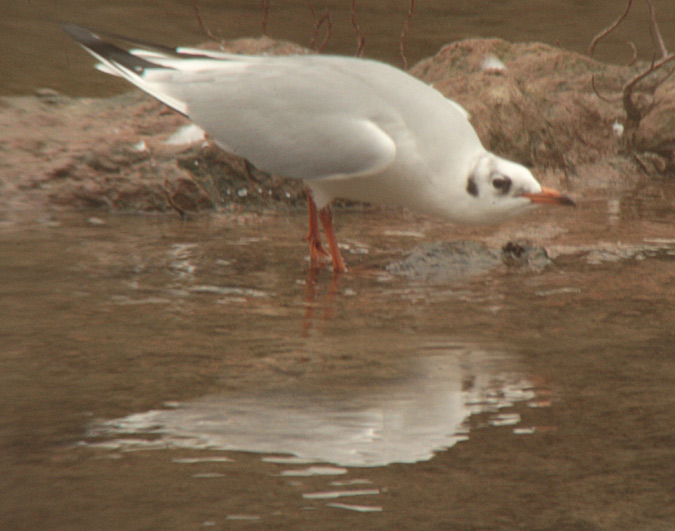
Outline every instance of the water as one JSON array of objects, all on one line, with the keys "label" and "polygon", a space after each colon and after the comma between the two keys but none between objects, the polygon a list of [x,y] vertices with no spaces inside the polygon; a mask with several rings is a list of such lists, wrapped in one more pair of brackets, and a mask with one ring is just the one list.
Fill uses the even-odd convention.
[{"label": "water", "polygon": [[[672,357],[675,242],[671,182],[643,188],[644,203],[635,193],[580,205],[579,210],[545,210],[493,230],[463,229],[408,214],[367,209],[336,212],[338,228],[352,272],[340,278],[306,272],[305,212],[220,213],[184,222],[174,217],[109,215],[98,212],[4,215],[0,236],[0,303],[3,349],[0,382],[3,498],[0,518],[7,529],[229,528],[234,525],[295,529],[391,528],[396,525],[459,529],[472,525],[490,528],[533,528],[666,529],[674,525],[672,479],[673,436],[672,397],[675,364]],[[512,237],[540,234],[555,262],[543,270],[503,266],[441,285],[387,275],[385,264],[425,241],[476,239],[496,248]]]},{"label": "water", "polygon": [[[0,79],[0,94],[25,94],[46,87],[72,95],[109,95],[129,90],[127,83],[91,72],[91,62],[60,29],[59,23],[72,22],[115,33],[168,45],[194,44],[208,40],[196,20],[193,0],[119,0],[113,3],[103,0],[6,0],[0,4],[0,47],[14,52],[0,56],[0,71],[10,73]],[[498,37],[514,42],[540,41],[585,54],[593,37],[617,18],[625,7],[625,3],[608,0],[585,2],[574,0],[474,0],[470,3],[444,0],[418,0],[405,43],[406,56],[410,65],[432,55],[449,42],[470,37]],[[319,17],[328,8],[332,21],[331,37],[324,52],[352,55],[356,52],[356,37],[350,14],[349,0],[314,1],[271,2],[267,20],[267,32],[272,37],[310,46],[313,33],[312,7]],[[399,37],[409,8],[409,1],[356,0],[357,21],[365,41],[365,55],[402,66]],[[262,34],[261,0],[199,0],[198,4],[204,22],[218,38],[256,37]],[[650,61],[654,50],[650,37],[648,13],[644,2],[638,2],[620,28],[597,46],[596,58],[627,65],[633,53],[626,41],[634,42],[639,58]],[[670,0],[653,0],[665,43],[669,50],[675,49],[675,38],[670,30],[675,23],[675,13]]]}]

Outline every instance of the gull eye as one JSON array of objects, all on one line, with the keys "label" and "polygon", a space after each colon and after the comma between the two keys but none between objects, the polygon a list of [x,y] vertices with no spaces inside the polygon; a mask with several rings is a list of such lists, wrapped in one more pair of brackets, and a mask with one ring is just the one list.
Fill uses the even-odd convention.
[{"label": "gull eye", "polygon": [[500,191],[502,194],[506,194],[510,190],[512,182],[510,178],[502,175],[496,175],[492,180],[492,184],[495,189]]}]

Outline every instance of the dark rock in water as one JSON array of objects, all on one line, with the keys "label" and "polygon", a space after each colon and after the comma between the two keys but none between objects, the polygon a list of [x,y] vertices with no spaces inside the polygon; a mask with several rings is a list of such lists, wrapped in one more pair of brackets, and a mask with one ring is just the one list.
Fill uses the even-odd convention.
[{"label": "dark rock in water", "polygon": [[49,88],[40,88],[35,91],[35,95],[39,98],[41,102],[52,105],[64,104],[69,102],[69,98],[60,93],[59,92]]},{"label": "dark rock in water", "polygon": [[386,268],[389,273],[407,276],[411,279],[442,283],[456,281],[467,277],[486,273],[502,264],[500,251],[489,248],[482,244],[475,242],[464,241],[460,242],[436,242],[424,244],[413,250],[411,254],[403,260],[391,263]]},{"label": "dark rock in water", "polygon": [[552,262],[545,249],[537,246],[531,242],[527,241],[511,241],[502,246],[502,259],[505,264],[509,266],[526,266],[539,271],[543,269]]},{"label": "dark rock in water", "polygon": [[546,250],[526,241],[507,242],[500,250],[490,248],[478,242],[462,241],[460,242],[436,242],[424,244],[413,250],[405,259],[389,264],[386,268],[391,274],[402,275],[412,279],[435,283],[448,283],[479,275],[485,274],[502,265],[519,267],[524,266],[539,271],[551,263]]}]

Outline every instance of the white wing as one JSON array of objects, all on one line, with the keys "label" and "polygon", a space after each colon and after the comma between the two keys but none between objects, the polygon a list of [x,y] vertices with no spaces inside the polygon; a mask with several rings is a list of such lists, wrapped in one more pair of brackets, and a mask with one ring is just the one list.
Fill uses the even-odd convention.
[{"label": "white wing", "polygon": [[68,24],[64,29],[102,63],[97,67],[104,72],[122,77],[188,117],[212,136],[217,144],[226,150],[246,158],[262,170],[304,180],[362,176],[380,172],[396,159],[396,143],[383,126],[393,125],[402,118],[378,95],[378,91],[349,69],[352,59],[309,56],[278,57],[274,58],[244,56],[186,48],[174,50],[131,43],[132,49],[126,50],[108,42],[89,30]]},{"label": "white wing", "polygon": [[324,62],[290,58],[286,61],[278,59],[267,61],[219,63],[219,68],[198,72],[167,74],[173,79],[160,82],[170,95],[185,102],[188,116],[211,135],[222,148],[248,159],[259,168],[278,174],[304,179],[352,177],[378,173],[394,161],[396,154],[396,143],[383,126],[400,120],[397,114],[368,87],[356,86],[361,83]]}]

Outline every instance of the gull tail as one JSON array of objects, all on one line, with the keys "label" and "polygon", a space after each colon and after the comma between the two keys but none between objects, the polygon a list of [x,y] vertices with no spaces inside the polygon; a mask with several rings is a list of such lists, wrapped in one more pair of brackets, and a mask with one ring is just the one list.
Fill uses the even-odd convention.
[{"label": "gull tail", "polygon": [[171,64],[172,57],[176,52],[170,48],[149,44],[132,42],[114,35],[108,36],[112,40],[121,40],[136,48],[127,50],[108,41],[92,31],[73,24],[63,24],[63,30],[89,53],[101,62],[95,67],[103,72],[123,78],[180,113],[187,115],[187,107],[186,103],[172,96],[164,87],[162,81],[166,80],[166,74],[176,70]]}]

